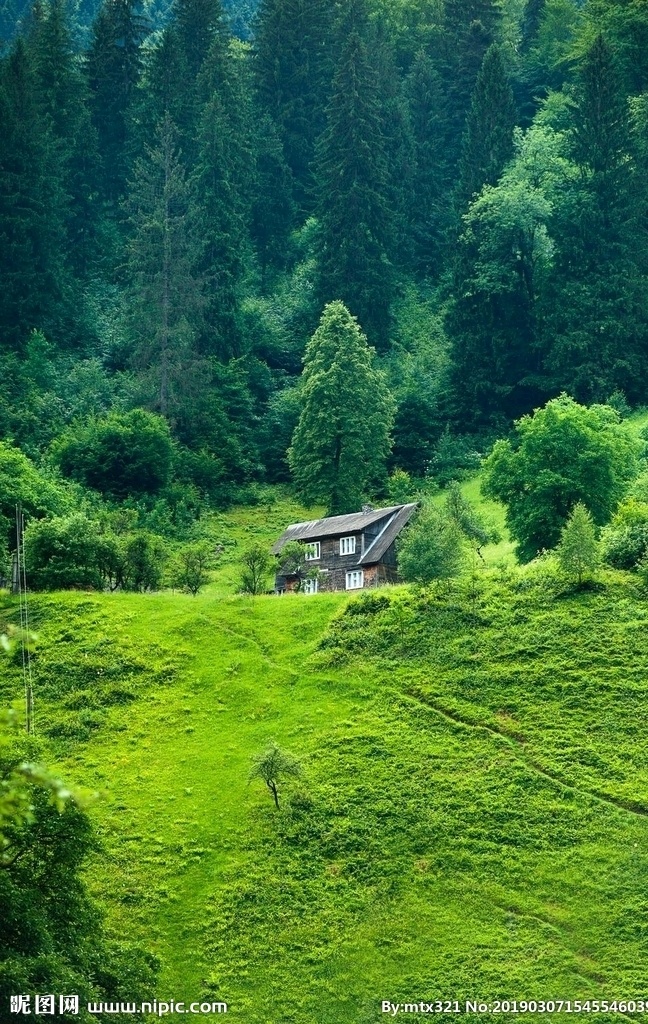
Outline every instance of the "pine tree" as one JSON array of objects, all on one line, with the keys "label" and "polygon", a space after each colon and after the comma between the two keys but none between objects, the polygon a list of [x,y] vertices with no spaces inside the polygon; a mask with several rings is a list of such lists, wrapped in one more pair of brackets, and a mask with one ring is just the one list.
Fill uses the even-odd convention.
[{"label": "pine tree", "polygon": [[158,44],[147,52],[143,69],[137,105],[133,117],[135,123],[133,145],[137,156],[142,154],[146,144],[152,144],[155,127],[168,115],[177,127],[184,145],[193,128],[193,121],[187,87],[188,71],[176,29],[168,25],[161,34]]},{"label": "pine tree", "polygon": [[497,0],[445,0],[444,10],[445,20],[443,39],[445,48],[444,73],[444,84],[447,91],[448,113],[449,124],[452,130],[450,135],[451,151],[450,155],[454,160],[458,159],[460,141],[475,85],[486,51],[497,40],[501,19],[501,10]]},{"label": "pine tree", "polygon": [[12,52],[0,67],[0,257],[0,324],[4,344],[17,348],[26,343],[29,332],[35,328],[41,328],[54,338],[60,338],[68,312],[66,279],[65,228],[68,206],[63,186],[61,155],[49,121],[40,110],[38,82],[24,41],[18,40]]},{"label": "pine tree", "polygon": [[259,261],[261,273],[261,289],[265,292],[268,267],[273,266],[280,268],[285,265],[289,248],[289,239],[294,212],[293,195],[293,179],[286,162],[277,127],[266,113],[259,118],[255,150],[256,158],[254,195],[251,230]]},{"label": "pine tree", "polygon": [[646,395],[641,383],[648,366],[643,339],[648,328],[648,306],[643,282],[648,271],[645,222],[642,213],[640,181],[632,155],[633,151],[628,104],[615,53],[600,34],[591,44],[582,61],[575,86],[570,131],[572,156],[581,173],[564,192],[554,211],[553,228],[557,252],[552,277],[543,299],[543,320],[547,353],[546,363],[552,386],[565,387],[582,400],[604,400],[617,387],[635,401]]},{"label": "pine tree", "polygon": [[520,27],[520,42],[519,47],[522,54],[527,54],[537,38],[546,4],[546,0],[526,0]]},{"label": "pine tree", "polygon": [[393,234],[392,253],[401,265],[411,266],[413,247],[410,223],[411,213],[418,200],[414,190],[415,178],[416,151],[409,106],[403,79],[396,64],[392,39],[383,21],[371,26],[369,40],[380,87],[380,104],[382,116],[382,130],[388,178],[387,202],[392,213]]},{"label": "pine tree", "polygon": [[366,38],[366,14],[363,0],[352,0],[341,28],[343,41],[333,81],[331,98],[327,111],[327,127],[318,145],[317,178],[319,241],[318,294],[323,303],[336,299],[341,299],[358,319],[372,342],[384,349],[388,343],[393,276],[390,258],[394,234],[393,211],[390,207],[390,180],[377,74],[370,58]]},{"label": "pine tree", "polygon": [[341,302],[335,301],[325,308],[318,328],[307,346],[304,361],[302,413],[288,454],[289,462],[300,496],[307,502],[324,502],[332,514],[357,510],[367,491],[372,489],[385,474],[385,463],[391,446],[390,435],[394,411],[393,401],[383,374],[372,366],[372,353],[356,321]]},{"label": "pine tree", "polygon": [[177,0],[174,10],[173,21],[188,77],[184,88],[191,90],[215,41],[218,40],[221,48],[226,49],[229,37],[229,32],[220,0]]},{"label": "pine tree", "polygon": [[97,253],[97,233],[99,210],[96,195],[99,170],[96,133],[89,114],[87,85],[79,69],[62,0],[52,0],[34,7],[28,45],[34,69],[40,111],[47,117],[59,155],[62,186],[68,199],[65,223],[69,260],[77,274],[82,275],[90,271]]},{"label": "pine tree", "polygon": [[581,586],[585,577],[594,572],[600,560],[599,549],[594,521],[585,505],[580,502],[575,505],[569,518],[562,530],[560,540],[557,549],[558,562],[563,572]]},{"label": "pine tree", "polygon": [[513,131],[516,116],[514,100],[501,49],[497,44],[493,44],[487,51],[477,79],[463,138],[459,181],[457,189],[457,200],[460,207],[486,184],[495,184],[506,164],[513,154]]},{"label": "pine tree", "polygon": [[[574,158],[579,165],[588,167],[593,174],[593,184],[602,207],[616,202],[619,188],[627,187],[627,157],[630,150],[630,127],[628,109],[621,74],[613,51],[600,33],[590,47],[581,66],[578,78],[572,130]],[[627,191],[623,198],[627,201]]]},{"label": "pine tree", "polygon": [[175,417],[182,402],[188,366],[195,360],[195,340],[201,312],[200,283],[194,274],[195,254],[186,228],[189,209],[190,195],[177,145],[178,131],[167,113],[158,127],[155,147],[136,162],[133,179],[126,204],[131,235],[127,245],[128,270],[132,289],[132,321],[137,363],[146,369],[151,381],[152,404],[164,415]]},{"label": "pine tree", "polygon": [[102,186],[105,199],[114,202],[123,195],[129,168],[127,142],[130,130],[135,92],[141,71],[141,43],[146,31],[146,23],[141,14],[140,0],[104,0],[93,26],[91,45],[86,58],[87,75],[91,93],[91,111],[98,139],[99,152],[102,162]]},{"label": "pine tree", "polygon": [[434,63],[422,50],[417,56],[407,81],[411,125],[415,152],[413,193],[414,199],[409,217],[414,245],[414,265],[422,275],[430,275],[440,268],[444,237],[449,217],[447,194],[451,187],[451,175],[448,167],[446,110],[441,77]]},{"label": "pine tree", "polygon": [[[204,282],[205,292],[204,324],[200,339],[202,351],[226,359],[241,353],[241,332],[239,312],[240,284],[247,264],[255,161],[250,97],[245,69],[235,52],[229,55],[230,66],[221,65],[221,59],[210,53],[204,66],[201,86],[210,96],[202,109],[197,131],[197,159],[191,179],[193,203],[192,231],[198,242],[198,268]],[[210,91],[206,85],[207,75],[223,75],[222,89]]]},{"label": "pine tree", "polygon": [[[520,34],[518,50],[519,58],[515,72],[514,93],[519,113],[519,123],[526,128],[531,124],[541,99],[547,92],[551,83],[551,73],[544,60],[540,59],[536,50],[536,46],[546,8],[546,0],[526,0],[520,26]],[[554,85],[559,88],[560,82]]]},{"label": "pine tree", "polygon": [[316,141],[324,129],[326,105],[333,71],[332,40],[336,6],[334,0],[261,0],[257,16],[257,25],[254,42],[256,78],[260,104],[279,128],[287,162],[295,181],[297,203],[302,210],[311,211],[313,204],[312,167]]}]

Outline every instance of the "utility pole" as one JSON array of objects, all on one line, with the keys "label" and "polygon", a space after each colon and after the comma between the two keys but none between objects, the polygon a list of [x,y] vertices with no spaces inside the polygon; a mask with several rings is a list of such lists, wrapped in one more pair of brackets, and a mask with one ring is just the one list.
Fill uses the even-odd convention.
[{"label": "utility pole", "polygon": [[29,646],[30,638],[28,601],[24,545],[24,514],[19,502],[16,506],[16,551],[13,563],[12,586],[17,589],[19,600],[22,660],[26,715],[26,730],[29,735],[34,734],[34,707],[31,663]]}]

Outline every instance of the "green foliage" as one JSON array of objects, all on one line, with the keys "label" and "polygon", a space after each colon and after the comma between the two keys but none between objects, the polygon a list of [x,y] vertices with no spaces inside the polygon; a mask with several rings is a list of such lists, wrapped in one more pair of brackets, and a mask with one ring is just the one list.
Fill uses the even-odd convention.
[{"label": "green foliage", "polygon": [[512,90],[507,74],[503,51],[499,45],[493,44],[486,52],[476,83],[471,105],[464,132],[457,197],[465,202],[485,185],[495,185],[504,167],[513,154],[513,131],[516,121],[516,113]]},{"label": "green foliage", "polygon": [[315,142],[324,129],[326,100],[332,73],[331,31],[336,7],[331,0],[321,0],[307,5],[291,0],[260,0],[254,42],[257,86],[260,103],[279,130],[287,162],[297,187],[297,198],[302,209],[312,206],[312,176]]},{"label": "green foliage", "polygon": [[488,522],[474,505],[464,496],[458,483],[455,481],[450,484],[444,503],[444,510],[449,519],[454,523],[469,542],[474,546],[478,554],[487,543],[499,543],[501,538],[497,530]]},{"label": "green foliage", "polygon": [[3,128],[0,144],[0,268],[3,284],[0,296],[0,318],[5,344],[18,351],[35,325],[50,332],[71,334],[62,330],[65,318],[70,312],[66,290],[65,217],[66,209],[61,154],[46,112],[42,110],[33,60],[23,40],[18,40],[9,56],[0,62],[0,118]]},{"label": "green foliage", "polygon": [[160,537],[143,531],[139,531],[124,539],[120,584],[125,590],[140,592],[153,591],[159,589],[163,576],[164,565],[168,554],[164,543]]},{"label": "green foliage", "polygon": [[273,797],[276,808],[279,810],[278,785],[282,778],[289,776],[298,777],[301,773],[301,766],[299,761],[290,754],[273,743],[263,752],[253,757],[253,765],[249,776],[249,780],[260,779],[265,782]]},{"label": "green foliage", "polygon": [[497,441],[485,464],[484,493],[507,505],[506,521],[522,561],[529,561],[542,549],[555,547],[572,508],[578,502],[585,504],[597,525],[603,525],[609,518],[637,473],[641,442],[620,422],[617,412],[604,406],[583,407],[565,394],[517,422],[513,439]]},{"label": "green foliage", "polygon": [[609,524],[603,530],[601,536],[604,560],[614,568],[630,570],[636,567],[648,550],[648,502],[629,497],[620,504]]},{"label": "green foliage", "polygon": [[[159,589],[167,556],[165,544],[161,537],[143,530],[130,530],[120,535],[111,529],[112,524],[91,519],[81,511],[65,517],[54,517],[30,523],[25,534],[25,556],[29,585],[36,590],[80,589],[109,590],[123,589],[141,592]],[[190,589],[188,580],[197,581],[197,567],[193,564],[199,555],[188,548],[182,550],[173,571],[173,580],[182,574],[183,582],[173,584]],[[193,570],[184,561],[192,562]]]},{"label": "green foliage", "polygon": [[438,580],[446,580],[457,576],[461,569],[464,556],[461,530],[451,517],[442,513],[434,506],[428,505],[419,514],[414,522],[408,529],[399,545],[399,573],[405,581],[424,586]]},{"label": "green foliage", "polygon": [[92,35],[86,60],[87,74],[90,91],[90,107],[97,136],[102,173],[101,182],[103,196],[114,204],[124,193],[130,162],[130,154],[126,143],[130,132],[135,92],[140,77],[142,62],[141,43],[147,29],[138,0],[115,0],[101,4],[92,28]]},{"label": "green foliage", "polygon": [[379,102],[379,82],[373,54],[376,48],[369,45],[365,0],[351,0],[340,20],[337,59],[327,111],[327,126],[318,143],[316,174],[318,202],[318,294],[321,304],[340,299],[357,319],[372,343],[383,349],[388,345],[393,279],[391,261],[394,227],[383,117]]},{"label": "green foliage", "polygon": [[405,470],[397,469],[390,474],[387,484],[387,494],[390,502],[394,504],[403,504],[412,500],[415,493],[415,486],[409,473]]},{"label": "green foliage", "polygon": [[[393,420],[393,401],[382,373],[373,366],[372,352],[356,321],[341,302],[332,302],[325,308],[320,324],[308,345],[304,359],[301,416],[293,437],[288,459],[298,491],[306,502],[325,502],[331,514],[359,509],[363,495],[380,481],[391,445],[390,432]],[[366,395],[371,395],[371,403],[365,404]]]},{"label": "green foliage", "polygon": [[447,423],[433,450],[427,469],[428,474],[441,486],[445,486],[452,482],[460,479],[478,468],[481,463],[481,453],[475,449],[475,439],[468,435],[454,435]]},{"label": "green foliage", "polygon": [[86,423],[75,423],[54,445],[54,455],[63,473],[111,497],[120,498],[156,493],[169,481],[173,458],[173,446],[168,425],[162,417],[137,408],[129,413],[112,413],[104,418],[93,419]]},{"label": "green foliage", "polygon": [[257,542],[249,547],[244,553],[242,558],[243,566],[241,574],[241,589],[243,593],[257,595],[265,592],[270,574],[274,566],[274,561],[266,546]]},{"label": "green foliage", "polygon": [[131,293],[130,314],[132,335],[135,343],[135,364],[148,370],[151,403],[164,415],[177,416],[186,393],[188,370],[193,361],[201,306],[200,281],[195,271],[196,243],[187,231],[190,195],[178,144],[178,131],[169,114],[165,113],[157,127],[154,142],[136,162],[126,205],[130,228],[127,250],[128,267]]},{"label": "green foliage", "polygon": [[578,502],[562,529],[557,551],[558,562],[562,571],[580,586],[585,578],[592,575],[600,562],[600,553],[595,524],[589,512],[583,503]]},{"label": "green foliage", "polygon": [[35,590],[84,589],[103,589],[110,575],[110,570],[117,558],[115,538],[100,535],[98,525],[81,512],[65,517],[55,517],[30,523],[25,534],[25,557],[29,586]]},{"label": "green foliage", "polygon": [[41,473],[32,462],[17,449],[0,441],[0,534],[2,546],[9,547],[12,551],[15,546],[15,526],[16,504],[20,503],[27,518],[41,518],[48,514],[61,514],[71,507],[71,497],[60,484]]},{"label": "green foliage", "polygon": [[644,592],[648,593],[648,555],[644,554],[644,555],[637,564],[637,573],[642,585]]},{"label": "green foliage", "polygon": [[176,554],[173,559],[170,575],[171,585],[195,596],[210,582],[210,570],[214,564],[214,551],[208,541],[203,541],[183,546]]},{"label": "green foliage", "polygon": [[319,575],[319,569],[306,557],[308,552],[308,545],[300,541],[290,541],[285,544],[277,558],[278,570],[280,574],[295,580],[297,592],[301,590],[305,579],[317,579]]},{"label": "green foliage", "polygon": [[141,997],[155,981],[160,963],[137,945],[112,943],[107,937],[99,910],[89,896],[80,873],[89,854],[97,848],[96,836],[79,797],[44,767],[30,759],[41,752],[33,738],[19,738],[10,717],[0,713],[0,909],[4,926],[0,938],[0,999],[5,1007],[18,990],[24,994],[42,988],[59,992],[73,992],[80,996],[80,1020],[88,1022],[92,1019],[86,1008],[88,1000]]}]

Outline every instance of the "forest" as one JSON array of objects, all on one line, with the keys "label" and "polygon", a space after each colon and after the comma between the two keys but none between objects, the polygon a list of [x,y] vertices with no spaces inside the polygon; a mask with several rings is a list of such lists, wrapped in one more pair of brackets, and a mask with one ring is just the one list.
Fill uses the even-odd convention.
[{"label": "forest", "polygon": [[[597,999],[602,1023],[646,1011],[648,762],[639,722],[648,702],[645,634],[648,586],[648,3],[644,0],[0,0],[0,1024],[34,1013],[90,1022],[108,1004],[117,1021],[157,1019],[140,1006],[153,997],[222,1004],[245,1024],[376,1024],[385,1006],[451,999]],[[272,545],[290,523],[361,510],[365,503],[420,506],[398,545],[399,583],[378,592],[274,596]],[[300,584],[310,571],[300,543],[291,552]]]},{"label": "forest", "polygon": [[[328,303],[342,301],[375,353],[371,367],[386,387],[382,418],[390,433],[363,485],[370,496],[385,497],[393,470],[443,481],[478,460],[516,419],[565,391],[584,404],[609,402],[621,410],[647,401],[646,215],[648,199],[648,11],[641,0],[578,3],[567,0],[410,2],[264,0],[254,15],[244,6],[222,9],[218,0],[178,0],[170,11],[112,0],[97,10],[39,1],[27,12],[5,10],[0,87],[1,433],[14,460],[18,449],[47,478],[38,498],[60,516],[52,490],[60,480],[90,490],[69,498],[72,508],[127,499],[138,507],[142,527],[153,512],[175,525],[195,519],[201,508],[251,500],[257,484],[287,482],[294,476],[287,455],[304,404],[305,350]],[[338,406],[360,407],[373,380],[351,372]],[[122,447],[138,440],[132,469],[114,472]]]}]

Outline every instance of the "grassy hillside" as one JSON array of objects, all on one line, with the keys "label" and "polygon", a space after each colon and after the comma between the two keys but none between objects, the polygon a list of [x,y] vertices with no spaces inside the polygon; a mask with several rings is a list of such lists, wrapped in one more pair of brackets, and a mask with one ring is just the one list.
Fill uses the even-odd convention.
[{"label": "grassy hillside", "polygon": [[[648,711],[648,603],[627,575],[608,574],[591,591],[569,594],[542,567],[515,574],[503,564],[446,591],[417,597],[398,587],[348,604],[345,595],[246,598],[231,595],[237,550],[248,536],[277,532],[273,517],[288,510],[261,506],[223,519],[222,530],[239,544],[227,546],[219,578],[203,596],[58,593],[32,601],[39,638],[35,664],[38,730],[47,738],[51,761],[68,780],[100,791],[91,809],[103,846],[88,869],[88,880],[116,932],[137,938],[158,953],[164,965],[157,999],[197,999],[206,991],[228,1001],[232,1018],[250,1024],[367,1024],[384,1019],[379,1003],[445,999],[642,998],[647,990],[648,756],[641,726]],[[247,782],[251,757],[273,739],[303,760],[303,777],[286,785],[278,814],[262,784]],[[1,699],[20,699],[17,663],[2,681]]]}]

